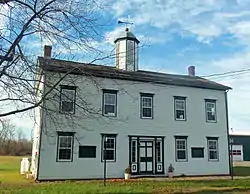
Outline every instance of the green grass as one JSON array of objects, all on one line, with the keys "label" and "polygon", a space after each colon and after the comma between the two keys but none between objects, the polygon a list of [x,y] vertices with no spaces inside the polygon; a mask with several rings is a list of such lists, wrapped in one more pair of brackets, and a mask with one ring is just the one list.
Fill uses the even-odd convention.
[{"label": "green grass", "polygon": [[[157,180],[141,179],[134,179],[129,181],[119,180],[108,180],[105,188],[102,181],[70,181],[48,182],[35,183],[33,180],[28,180],[19,174],[20,158],[18,157],[0,157],[0,193],[22,193],[26,194],[41,193],[47,194],[48,193],[93,193],[132,193],[136,194],[143,193],[187,193],[194,194],[203,193],[207,194],[226,193],[235,193],[242,194],[250,192],[250,179],[248,178],[242,179],[238,178],[232,181],[228,179],[200,180],[190,180],[189,178],[171,179],[165,179],[161,181]],[[250,175],[250,167],[246,167],[236,167],[234,172],[244,175]]]}]

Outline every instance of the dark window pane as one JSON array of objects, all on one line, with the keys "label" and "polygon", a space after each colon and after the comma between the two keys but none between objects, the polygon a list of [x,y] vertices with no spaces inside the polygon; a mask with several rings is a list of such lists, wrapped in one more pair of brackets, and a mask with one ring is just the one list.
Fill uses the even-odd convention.
[{"label": "dark window pane", "polygon": [[195,158],[204,158],[204,149],[202,148],[192,148],[192,157]]},{"label": "dark window pane", "polygon": [[104,149],[104,159],[109,160],[114,160],[115,159],[114,156],[114,150],[107,150],[105,151]]},{"label": "dark window pane", "polygon": [[143,117],[152,117],[152,109],[150,108],[143,108]]},{"label": "dark window pane", "polygon": [[132,162],[136,162],[136,143],[134,140],[132,143]]},{"label": "dark window pane", "polygon": [[115,113],[115,106],[113,105],[105,105],[104,107],[105,111],[104,109],[104,114],[113,113]]},{"label": "dark window pane", "polygon": [[215,121],[215,114],[214,114],[211,112],[207,112],[207,117],[208,121]]},{"label": "dark window pane", "polygon": [[96,158],[96,146],[79,146],[79,158]]},{"label": "dark window pane", "polygon": [[176,118],[179,119],[185,119],[185,115],[183,114],[185,114],[184,110],[176,110]]},{"label": "dark window pane", "polygon": [[178,150],[177,153],[177,159],[182,160],[186,159],[186,151],[182,150]]},{"label": "dark window pane", "polygon": [[160,142],[157,142],[156,145],[156,151],[157,155],[156,153],[157,157],[157,162],[161,162],[161,157],[160,146]]},{"label": "dark window pane", "polygon": [[71,149],[59,149],[59,160],[70,160],[71,158]]},{"label": "dark window pane", "polygon": [[60,136],[59,140],[60,142],[59,147],[62,148],[71,148],[71,144],[72,138],[71,136]]},{"label": "dark window pane", "polygon": [[74,108],[74,106],[73,102],[62,101],[62,107],[61,108],[62,112],[73,112]]},{"label": "dark window pane", "polygon": [[209,159],[213,159],[211,160],[215,159],[218,159],[217,152],[218,151],[210,151],[209,154]]}]

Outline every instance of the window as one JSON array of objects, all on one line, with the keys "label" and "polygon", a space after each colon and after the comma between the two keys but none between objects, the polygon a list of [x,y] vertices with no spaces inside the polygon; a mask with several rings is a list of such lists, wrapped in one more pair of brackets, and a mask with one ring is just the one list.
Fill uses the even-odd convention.
[{"label": "window", "polygon": [[191,148],[192,156],[192,158],[204,158],[204,148]]},{"label": "window", "polygon": [[219,160],[218,149],[218,138],[207,138],[208,144],[208,160],[211,161],[217,161]]},{"label": "window", "polygon": [[206,121],[209,122],[216,122],[216,101],[214,100],[205,100],[206,114]]},{"label": "window", "polygon": [[74,86],[61,86],[60,99],[60,112],[65,113],[74,113],[75,111],[75,103],[76,91],[76,87]]},{"label": "window", "polygon": [[96,158],[96,146],[79,146],[79,158]]},{"label": "window", "polygon": [[185,136],[178,136],[180,137],[176,137],[175,142],[176,140],[176,161],[187,161],[187,137]]},{"label": "window", "polygon": [[102,160],[103,162],[106,158],[106,161],[111,161],[115,162],[116,158],[116,135],[107,134],[103,134],[102,137]]},{"label": "window", "polygon": [[180,97],[176,96],[178,97],[174,97],[175,115],[175,120],[180,120],[185,121],[186,119],[186,97]]},{"label": "window", "polygon": [[132,143],[131,150],[132,148],[131,155],[132,161],[133,163],[137,162],[136,159],[137,158],[136,153],[137,153],[136,148],[137,148],[136,145],[136,141],[132,141]]},{"label": "window", "polygon": [[141,118],[148,118],[152,119],[153,117],[153,94],[146,94],[142,93],[141,96]]},{"label": "window", "polygon": [[161,162],[161,143],[162,142],[158,141],[156,143],[156,158],[157,162]]},{"label": "window", "polygon": [[103,115],[106,116],[116,116],[117,114],[117,91],[113,90],[103,90]]},{"label": "window", "polygon": [[73,159],[73,141],[74,133],[70,132],[58,132],[58,141],[57,145],[58,149],[57,154],[57,161],[72,161]]}]

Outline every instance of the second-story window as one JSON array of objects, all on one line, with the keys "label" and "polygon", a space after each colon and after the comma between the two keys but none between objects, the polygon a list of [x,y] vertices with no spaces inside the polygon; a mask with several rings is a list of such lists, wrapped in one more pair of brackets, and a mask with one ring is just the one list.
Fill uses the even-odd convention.
[{"label": "second-story window", "polygon": [[103,90],[103,115],[106,116],[116,116],[117,114],[117,91],[115,90]]},{"label": "second-story window", "polygon": [[63,85],[61,86],[60,99],[60,112],[65,113],[74,113],[75,111],[75,105],[76,91],[76,87],[74,86],[67,86]]},{"label": "second-story window", "polygon": [[147,118],[152,119],[153,117],[153,94],[151,94],[141,93],[141,118]]},{"label": "second-story window", "polygon": [[180,120],[185,121],[186,119],[186,97],[182,97],[176,96],[174,98],[174,102],[175,116],[175,120]]},{"label": "second-story window", "polygon": [[209,122],[216,122],[216,101],[214,100],[207,99],[205,100],[206,116],[206,121]]}]

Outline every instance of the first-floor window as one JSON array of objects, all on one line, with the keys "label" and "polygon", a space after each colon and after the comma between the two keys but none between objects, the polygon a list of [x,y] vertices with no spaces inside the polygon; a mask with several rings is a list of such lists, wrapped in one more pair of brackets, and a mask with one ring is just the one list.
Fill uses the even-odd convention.
[{"label": "first-floor window", "polygon": [[208,144],[208,160],[213,161],[217,161],[219,160],[218,147],[218,138],[207,138]]},{"label": "first-floor window", "polygon": [[176,160],[179,161],[187,161],[187,137],[185,136],[178,136],[180,137],[176,137],[175,141],[176,147]]},{"label": "first-floor window", "polygon": [[58,132],[58,138],[57,147],[58,147],[57,154],[57,161],[72,161],[73,159],[73,141],[74,133],[70,132]]},{"label": "first-floor window", "polygon": [[103,134],[102,137],[102,161],[106,160],[107,161],[111,161],[115,162],[116,158],[116,135],[107,134]]}]

